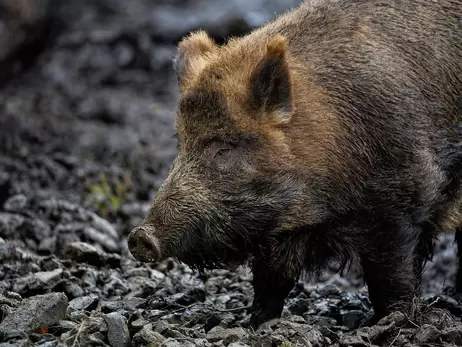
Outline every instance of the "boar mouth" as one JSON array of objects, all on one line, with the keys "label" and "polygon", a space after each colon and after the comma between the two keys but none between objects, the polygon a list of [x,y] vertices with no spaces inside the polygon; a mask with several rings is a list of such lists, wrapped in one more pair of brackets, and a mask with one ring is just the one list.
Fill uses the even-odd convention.
[{"label": "boar mouth", "polygon": [[180,243],[171,243],[172,256],[181,262],[186,264],[191,268],[197,270],[226,268],[231,269],[235,268],[245,263],[253,253],[254,241],[249,234],[247,230],[226,225],[226,227],[215,220],[215,229],[203,224],[201,229],[197,226],[182,234]]},{"label": "boar mouth", "polygon": [[194,252],[188,252],[176,258],[181,262],[187,265],[192,269],[202,271],[205,269],[234,269],[246,263],[252,253],[251,251],[242,249],[238,251],[230,249],[225,250],[219,249],[220,255],[213,251],[207,250],[202,250]]}]

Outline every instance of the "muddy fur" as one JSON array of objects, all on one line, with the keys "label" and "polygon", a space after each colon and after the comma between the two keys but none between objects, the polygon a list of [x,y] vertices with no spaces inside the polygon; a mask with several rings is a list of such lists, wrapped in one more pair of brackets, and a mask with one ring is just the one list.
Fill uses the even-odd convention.
[{"label": "muddy fur", "polygon": [[[302,273],[317,274],[332,259],[338,260],[344,269],[353,263],[361,267],[375,312],[374,322],[395,309],[410,310],[413,298],[418,292],[423,263],[431,257],[433,239],[440,233],[453,232],[462,227],[461,202],[462,146],[462,62],[461,1],[309,1],[244,37],[230,39],[225,46],[218,46],[201,30],[180,41],[175,62],[180,90],[176,127],[179,141],[179,154],[141,227],[154,237],[160,249],[155,260],[175,257],[197,268],[242,264],[250,260],[253,271],[255,294],[251,324],[254,328],[266,320],[280,316],[285,298]],[[138,259],[148,261],[151,247],[132,234],[129,238],[129,248]]]}]

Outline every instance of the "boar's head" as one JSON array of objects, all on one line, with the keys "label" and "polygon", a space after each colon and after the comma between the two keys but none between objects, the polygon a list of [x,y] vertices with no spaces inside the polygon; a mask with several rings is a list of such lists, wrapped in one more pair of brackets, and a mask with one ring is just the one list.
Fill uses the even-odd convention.
[{"label": "boar's head", "polygon": [[180,90],[180,97],[175,124],[179,143],[179,152],[164,183],[157,192],[151,208],[141,225],[133,229],[128,238],[129,249],[136,259],[148,262],[157,262],[168,257],[176,258],[195,268],[226,266],[241,264],[257,251],[268,233],[280,226],[300,189],[296,179],[291,170],[292,156],[286,140],[285,131],[293,112],[291,77],[287,59],[285,39],[278,35],[269,38],[259,47],[234,40],[220,48],[203,32],[196,32],[182,41],[179,45],[175,62]]}]

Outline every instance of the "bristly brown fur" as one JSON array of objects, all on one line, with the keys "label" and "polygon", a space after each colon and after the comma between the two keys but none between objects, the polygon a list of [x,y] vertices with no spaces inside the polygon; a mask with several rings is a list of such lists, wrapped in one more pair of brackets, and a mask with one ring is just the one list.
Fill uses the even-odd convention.
[{"label": "bristly brown fur", "polygon": [[[302,272],[314,273],[323,269],[329,260],[336,259],[344,267],[351,263],[359,264],[363,272],[377,320],[399,305],[407,310],[418,292],[423,264],[431,255],[433,239],[441,233],[457,231],[457,240],[462,240],[462,21],[460,0],[383,1],[323,1],[311,0],[242,38],[231,38],[226,45],[219,46],[203,31],[193,33],[179,43],[176,64],[180,93],[176,124],[179,140],[179,154],[142,225],[148,225],[152,237],[136,236],[129,238],[130,249],[142,260],[145,252],[159,260],[171,256],[197,267],[222,266],[252,261],[255,295],[251,323],[253,327],[280,315],[285,298]],[[157,254],[144,242],[156,239]],[[462,273],[461,269],[457,278],[457,289],[462,293]]]}]

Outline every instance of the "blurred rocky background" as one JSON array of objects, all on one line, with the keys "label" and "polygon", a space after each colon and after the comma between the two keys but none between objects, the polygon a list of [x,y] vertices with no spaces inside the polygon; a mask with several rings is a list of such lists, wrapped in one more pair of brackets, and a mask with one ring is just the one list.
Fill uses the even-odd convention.
[{"label": "blurred rocky background", "polygon": [[192,30],[204,28],[221,44],[231,35],[242,35],[301,2],[294,0],[0,0],[0,346],[229,346],[433,346],[462,345],[461,306],[449,295],[456,267],[452,236],[437,241],[433,263],[428,263],[423,286],[426,301],[422,307],[422,321],[410,323],[404,316],[395,315],[374,328],[355,329],[371,307],[360,277],[352,273],[346,277],[326,275],[317,281],[302,281],[293,291],[287,301],[283,320],[269,323],[256,333],[244,328],[252,298],[251,275],[244,267],[237,272],[220,270],[198,274],[180,264],[168,261],[156,267],[136,262],[127,252],[126,235],[144,216],[176,153],[173,124],[177,94],[176,80],[171,65],[177,41]]}]

